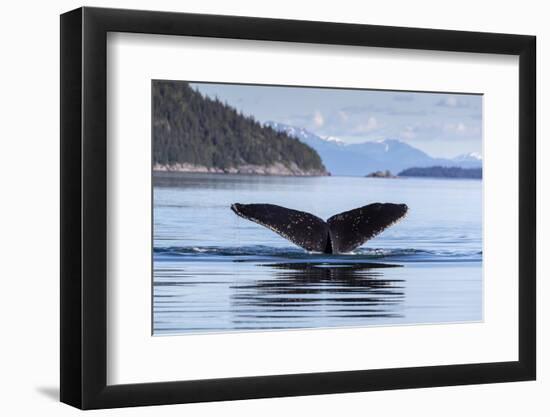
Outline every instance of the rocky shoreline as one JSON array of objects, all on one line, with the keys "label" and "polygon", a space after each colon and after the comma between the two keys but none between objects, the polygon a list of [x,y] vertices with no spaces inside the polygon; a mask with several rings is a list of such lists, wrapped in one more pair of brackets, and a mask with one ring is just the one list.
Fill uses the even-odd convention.
[{"label": "rocky shoreline", "polygon": [[366,175],[367,178],[388,178],[392,179],[399,178],[399,177],[394,175],[388,170],[383,171],[379,170]]},{"label": "rocky shoreline", "polygon": [[224,169],[186,163],[180,163],[171,165],[157,164],[153,164],[153,171],[160,172],[176,172],[199,173],[232,174],[258,175],[275,176],[327,176],[331,174],[324,170],[306,170],[299,168],[296,164],[292,163],[288,166],[281,163],[275,163],[268,166],[247,164],[235,167]]}]

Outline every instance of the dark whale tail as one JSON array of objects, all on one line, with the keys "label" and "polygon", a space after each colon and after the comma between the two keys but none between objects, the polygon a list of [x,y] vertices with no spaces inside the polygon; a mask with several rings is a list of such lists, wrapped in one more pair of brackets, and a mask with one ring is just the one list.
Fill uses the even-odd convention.
[{"label": "dark whale tail", "polygon": [[334,215],[326,221],[309,213],[270,204],[242,204],[236,203],[231,205],[231,209],[239,216],[257,223],[268,228],[308,251],[328,253],[343,253],[351,251],[377,235],[400,219],[406,214],[408,209],[405,204],[375,203]]}]

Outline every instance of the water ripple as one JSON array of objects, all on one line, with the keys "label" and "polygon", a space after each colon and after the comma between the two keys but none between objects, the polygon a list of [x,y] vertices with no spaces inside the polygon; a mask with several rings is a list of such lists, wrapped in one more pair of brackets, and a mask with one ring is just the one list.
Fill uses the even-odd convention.
[{"label": "water ripple", "polygon": [[204,260],[209,257],[213,260],[220,258],[226,261],[233,256],[233,261],[242,261],[249,257],[256,262],[263,257],[267,260],[270,258],[304,260],[335,262],[342,260],[349,261],[371,260],[376,259],[385,260],[424,261],[436,262],[453,261],[481,261],[482,252],[475,250],[431,250],[411,248],[373,248],[365,247],[359,248],[352,252],[344,254],[332,254],[310,253],[296,247],[286,247],[280,248],[261,245],[253,245],[249,246],[229,247],[219,246],[188,246],[182,247],[178,246],[154,247],[154,254],[157,259],[166,256],[175,258]]}]

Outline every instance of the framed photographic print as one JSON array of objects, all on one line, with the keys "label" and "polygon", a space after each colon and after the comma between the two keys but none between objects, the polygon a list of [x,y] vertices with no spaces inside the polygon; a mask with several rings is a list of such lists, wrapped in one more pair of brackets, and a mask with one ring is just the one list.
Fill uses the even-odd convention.
[{"label": "framed photographic print", "polygon": [[92,8],[81,8],[61,15],[61,401],[85,409],[531,380],[536,376],[535,257],[535,37],[529,36],[242,17]]}]

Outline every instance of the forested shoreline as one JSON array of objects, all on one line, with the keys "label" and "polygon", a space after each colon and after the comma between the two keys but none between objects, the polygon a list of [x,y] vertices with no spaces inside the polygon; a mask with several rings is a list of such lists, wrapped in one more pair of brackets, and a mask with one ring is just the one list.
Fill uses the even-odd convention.
[{"label": "forested shoreline", "polygon": [[238,173],[272,175],[324,175],[328,174],[317,152],[312,148],[287,134],[262,125],[252,117],[245,116],[232,107],[218,100],[204,96],[195,90],[186,82],[153,80],[152,85],[153,119],[153,166],[155,170],[165,171],[229,173]]},{"label": "forested shoreline", "polygon": [[434,166],[432,167],[415,167],[403,170],[397,175],[400,177],[421,177],[444,178],[453,178],[476,179],[482,179],[482,168],[468,168],[452,167]]}]

